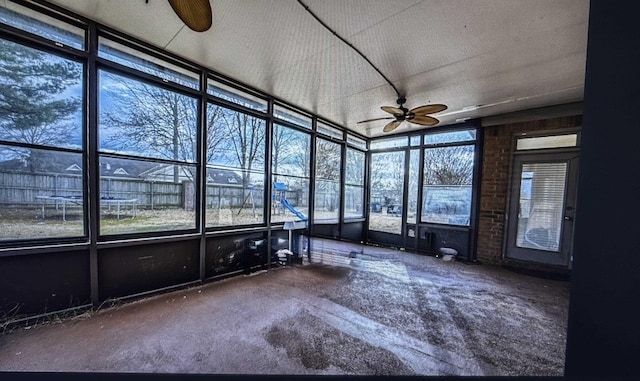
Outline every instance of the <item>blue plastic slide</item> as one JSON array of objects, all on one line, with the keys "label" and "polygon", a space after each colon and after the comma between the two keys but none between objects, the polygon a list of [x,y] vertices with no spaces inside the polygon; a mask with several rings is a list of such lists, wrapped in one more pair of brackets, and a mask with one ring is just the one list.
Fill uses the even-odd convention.
[{"label": "blue plastic slide", "polygon": [[294,214],[300,219],[304,221],[308,220],[307,219],[307,217],[305,216],[300,212],[293,208],[291,205],[287,200],[283,198],[281,201],[281,202],[283,205],[285,207]]}]

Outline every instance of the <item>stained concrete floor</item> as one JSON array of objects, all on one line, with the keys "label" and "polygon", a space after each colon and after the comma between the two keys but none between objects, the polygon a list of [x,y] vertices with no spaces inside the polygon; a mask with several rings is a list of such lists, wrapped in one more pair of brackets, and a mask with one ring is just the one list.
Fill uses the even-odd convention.
[{"label": "stained concrete floor", "polygon": [[65,372],[334,375],[532,375],[559,376],[563,375],[569,283],[519,274],[494,266],[446,262],[437,258],[381,248],[314,240],[311,264],[284,267],[248,276],[240,276],[35,326],[19,328],[0,336],[0,371]]}]

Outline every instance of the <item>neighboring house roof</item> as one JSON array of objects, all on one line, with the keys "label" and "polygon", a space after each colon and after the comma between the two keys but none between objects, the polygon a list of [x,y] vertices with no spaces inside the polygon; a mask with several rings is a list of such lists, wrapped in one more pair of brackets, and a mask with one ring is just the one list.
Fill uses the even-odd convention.
[{"label": "neighboring house roof", "polygon": [[82,171],[82,169],[79,165],[75,164],[73,164],[65,169],[67,170],[65,171]]},{"label": "neighboring house roof", "polygon": [[221,184],[238,185],[242,185],[242,177],[235,172],[231,170],[225,169],[211,168],[207,167],[207,175],[206,179],[208,184]]},{"label": "neighboring house roof", "polygon": [[142,161],[111,158],[101,158],[99,163],[100,171],[100,175],[103,177],[132,178],[140,178],[143,173],[157,166],[155,163]]},{"label": "neighboring house roof", "polygon": [[[30,157],[13,159],[0,162],[0,170],[38,173],[61,174],[72,174],[77,175],[81,173],[83,165],[81,155],[56,152],[51,152],[38,150],[36,155]],[[101,158],[99,165],[100,169],[100,175],[107,177],[134,178],[138,178],[138,174],[156,165],[148,162],[111,158]]]},{"label": "neighboring house roof", "polygon": [[[102,157],[99,164],[100,175],[104,177],[138,179],[143,179],[157,181],[173,181],[174,177],[173,164],[161,164],[144,161]],[[0,171],[11,171],[58,174],[80,174],[82,170],[82,162],[77,154],[62,154],[55,152],[45,152],[39,151],[37,160],[30,161],[22,158],[0,161]],[[206,180],[208,184],[237,185],[242,185],[242,177],[235,171],[228,169],[213,168],[207,167]],[[180,181],[193,179],[183,168],[179,174]]]}]

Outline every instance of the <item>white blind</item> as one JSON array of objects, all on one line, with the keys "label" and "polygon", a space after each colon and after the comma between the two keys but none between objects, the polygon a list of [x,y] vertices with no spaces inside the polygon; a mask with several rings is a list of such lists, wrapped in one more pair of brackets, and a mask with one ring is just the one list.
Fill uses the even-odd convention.
[{"label": "white blind", "polygon": [[564,211],[565,187],[566,183],[567,163],[528,163],[522,165],[519,205],[517,244],[520,247],[552,251],[559,251]]}]

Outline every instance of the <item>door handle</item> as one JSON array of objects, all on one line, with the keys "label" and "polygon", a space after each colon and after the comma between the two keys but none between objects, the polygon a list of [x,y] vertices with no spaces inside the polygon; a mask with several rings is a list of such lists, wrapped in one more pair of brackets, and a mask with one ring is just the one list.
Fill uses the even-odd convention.
[{"label": "door handle", "polygon": [[572,221],[573,219],[572,217],[568,216],[564,216],[564,220],[567,221]]}]

